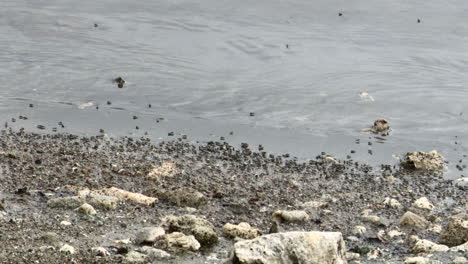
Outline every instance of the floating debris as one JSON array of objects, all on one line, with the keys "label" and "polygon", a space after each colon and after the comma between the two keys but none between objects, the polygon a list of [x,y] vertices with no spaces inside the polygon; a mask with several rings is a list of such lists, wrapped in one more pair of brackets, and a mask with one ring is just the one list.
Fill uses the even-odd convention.
[{"label": "floating debris", "polygon": [[369,102],[373,102],[375,101],[373,97],[374,96],[372,96],[367,92],[361,92],[359,95],[362,100],[365,101]]},{"label": "floating debris", "polygon": [[116,83],[117,83],[119,88],[123,88],[123,87],[126,82],[123,78],[119,76],[120,77],[115,78],[114,81]]},{"label": "floating debris", "polygon": [[372,126],[373,127],[361,129],[364,132],[370,132],[375,134],[379,134],[382,136],[387,136],[389,133],[390,129],[390,125],[388,120],[381,118],[376,120],[375,120]]},{"label": "floating debris", "polygon": [[94,106],[94,103],[92,102],[85,102],[87,103],[83,103],[78,106],[79,109],[83,109],[88,108]]}]

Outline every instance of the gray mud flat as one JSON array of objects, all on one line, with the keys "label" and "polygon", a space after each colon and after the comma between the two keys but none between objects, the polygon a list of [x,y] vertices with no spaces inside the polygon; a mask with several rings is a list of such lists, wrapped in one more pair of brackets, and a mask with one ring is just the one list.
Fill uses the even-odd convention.
[{"label": "gray mud flat", "polygon": [[[410,230],[396,239],[375,234],[388,234],[392,230],[398,230],[399,219],[418,198],[427,197],[436,207],[425,216],[434,225],[444,226],[450,215],[467,211],[466,187],[455,186],[453,182],[431,173],[417,173],[392,166],[372,167],[349,160],[332,162],[321,155],[304,163],[255,151],[257,147],[244,145],[240,150],[223,142],[210,142],[197,146],[182,139],[155,144],[146,139],[125,138],[113,139],[104,135],[87,137],[64,134],[49,135],[9,131],[0,133],[0,236],[2,243],[0,247],[0,263],[115,263],[121,263],[128,253],[141,247],[132,243],[116,245],[115,240],[134,239],[139,230],[145,227],[160,225],[163,216],[191,214],[204,217],[216,227],[219,237],[218,243],[209,247],[203,247],[196,253],[179,253],[159,263],[219,263],[228,257],[234,242],[222,235],[223,224],[246,222],[266,235],[272,225],[272,213],[277,210],[305,210],[311,218],[301,223],[280,224],[283,231],[327,231],[342,232],[348,251],[361,252],[360,263],[400,263],[413,254],[410,250],[410,235],[437,242],[440,234],[433,230]],[[99,189],[114,187],[159,198],[159,202],[150,207],[127,201],[120,201],[114,210],[98,210],[95,216],[84,216],[73,210],[48,207],[47,200],[74,195],[76,189]],[[171,201],[163,194],[184,187],[199,191],[207,199],[195,209]],[[149,171],[165,162],[176,163],[178,174],[155,181],[147,178]],[[452,252],[432,254],[431,260],[447,263],[466,252]],[[381,219],[373,223],[363,221],[361,212],[368,208]],[[58,251],[61,243],[69,244],[78,251],[72,255]],[[105,247],[110,256],[98,256],[90,250],[94,247]],[[363,225],[367,230],[365,234],[354,236],[352,230],[355,225]],[[402,206],[394,207],[384,203],[386,196],[397,200]],[[320,206],[304,207],[303,202],[316,201]],[[63,225],[63,221],[68,221],[71,225]]]}]

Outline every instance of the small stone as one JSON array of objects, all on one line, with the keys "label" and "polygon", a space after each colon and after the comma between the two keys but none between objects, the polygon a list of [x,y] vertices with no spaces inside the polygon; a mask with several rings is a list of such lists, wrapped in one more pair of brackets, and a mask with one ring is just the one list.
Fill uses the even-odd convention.
[{"label": "small stone", "polygon": [[144,246],[139,250],[146,255],[150,261],[161,260],[163,260],[171,258],[171,255],[167,252],[163,250],[147,246]]},{"label": "small stone", "polygon": [[65,244],[58,250],[61,252],[63,252],[69,254],[75,254],[76,252],[75,248],[69,245],[70,244]]},{"label": "small stone", "polygon": [[406,233],[401,232],[397,230],[389,230],[391,231],[387,232],[387,234],[390,238],[394,238],[395,237],[404,235]]},{"label": "small stone", "polygon": [[314,209],[323,208],[328,206],[328,204],[327,202],[317,201],[310,201],[306,202],[297,204],[297,206],[306,209]]},{"label": "small stone", "polygon": [[346,258],[348,261],[351,260],[358,260],[360,259],[360,255],[359,253],[351,252],[346,252],[345,254]]},{"label": "small stone", "polygon": [[172,232],[174,233],[167,234],[162,237],[163,238],[158,241],[160,247],[168,250],[177,252],[180,251],[195,251],[199,250],[200,246],[200,244],[195,238],[192,234],[188,236],[180,232]]},{"label": "small stone", "polygon": [[106,257],[104,256],[108,256],[111,254],[103,247],[95,247],[91,249],[93,253],[97,256]]},{"label": "small stone", "polygon": [[363,236],[366,232],[367,231],[366,227],[358,225],[356,226],[354,226],[352,230],[352,234],[356,236]]},{"label": "small stone", "polygon": [[152,244],[154,243],[165,234],[165,230],[161,227],[148,227],[141,229],[137,234],[135,240],[135,244],[139,245],[142,244]]},{"label": "small stone", "polygon": [[461,257],[457,257],[452,260],[452,263],[455,264],[464,264],[468,263],[468,261],[465,257],[459,256]]},{"label": "small stone", "polygon": [[61,220],[60,225],[66,226],[70,226],[72,223],[68,221],[64,221],[66,220],[62,221]]},{"label": "small stone", "polygon": [[387,196],[384,200],[383,204],[389,207],[393,208],[397,208],[401,207],[401,205],[399,201],[395,199],[388,197]]},{"label": "small stone", "polygon": [[424,257],[420,257],[420,256],[418,257],[409,257],[405,259],[404,264],[424,264],[428,263],[429,259]]},{"label": "small stone", "polygon": [[85,203],[81,205],[81,206],[76,209],[75,210],[79,213],[86,215],[93,215],[97,214],[96,210],[89,204]]},{"label": "small stone", "polygon": [[130,242],[132,241],[128,238],[126,239],[114,240],[113,243],[117,245],[124,245],[132,243]]},{"label": "small stone", "polygon": [[309,220],[310,218],[308,214],[304,211],[296,210],[290,211],[286,211],[278,210],[273,213],[272,217],[273,221],[281,223],[286,222],[304,222]]},{"label": "small stone", "polygon": [[234,238],[238,237],[244,239],[252,239],[257,237],[261,235],[261,232],[257,229],[253,228],[247,223],[241,223],[237,225],[236,225],[228,223],[223,226],[223,232],[227,237]]},{"label": "small stone", "polygon": [[378,216],[374,215],[370,215],[370,213],[373,211],[369,209],[367,209],[362,212],[361,219],[362,221],[371,223],[379,225],[382,224],[382,219]]},{"label": "small stone", "polygon": [[413,203],[413,206],[417,208],[424,209],[432,210],[434,207],[434,205],[425,197],[421,197]]},{"label": "small stone", "polygon": [[136,263],[147,263],[147,257],[146,255],[135,251],[132,251],[128,253],[123,261],[123,263],[127,264]]},{"label": "small stone", "polygon": [[427,220],[420,216],[408,211],[400,218],[399,226],[403,228],[411,228],[424,229],[428,227],[430,223]]}]

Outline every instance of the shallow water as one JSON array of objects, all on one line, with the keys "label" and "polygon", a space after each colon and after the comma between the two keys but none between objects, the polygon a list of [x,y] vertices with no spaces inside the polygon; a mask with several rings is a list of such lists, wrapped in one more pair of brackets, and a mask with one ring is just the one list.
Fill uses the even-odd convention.
[{"label": "shallow water", "polygon": [[[11,124],[11,118],[26,115],[28,120],[18,120],[12,125],[35,130],[37,124],[44,124],[49,133],[59,120],[67,124],[65,131],[92,134],[102,129],[113,135],[147,136],[158,139],[173,131],[178,135],[187,133],[194,140],[219,139],[220,135],[235,143],[246,141],[252,144],[262,143],[273,152],[288,152],[303,158],[311,157],[323,151],[344,158],[352,148],[358,152],[352,158],[372,163],[394,163],[393,154],[401,154],[405,151],[439,149],[453,165],[466,153],[468,95],[466,70],[468,63],[468,2],[459,0],[445,1],[365,1],[361,0],[275,1],[205,1],[55,0],[1,0],[0,5],[0,117]],[[383,145],[361,131],[379,117],[386,117],[391,123],[393,130]],[[121,75],[128,83],[120,90],[111,80]],[[452,169],[448,172],[454,177],[464,173]],[[360,92],[366,92],[370,95],[361,99]],[[165,121],[155,122],[157,117],[164,117]],[[361,144],[355,144],[355,138],[361,138]]]}]

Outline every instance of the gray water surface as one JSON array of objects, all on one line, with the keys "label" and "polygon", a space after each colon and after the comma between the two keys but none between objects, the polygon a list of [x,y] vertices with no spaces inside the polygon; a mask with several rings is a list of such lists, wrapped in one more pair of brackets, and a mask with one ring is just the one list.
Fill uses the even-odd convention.
[{"label": "gray water surface", "polygon": [[[344,158],[351,148],[361,148],[355,158],[362,161],[392,163],[392,155],[406,151],[439,149],[454,165],[466,151],[465,147],[468,116],[468,2],[461,0],[437,1],[429,0],[316,0],[312,1],[298,0],[279,1],[175,0],[166,1],[144,0],[1,0],[0,5],[0,115],[5,122],[24,113],[30,119],[13,124],[35,130],[35,125],[45,123],[49,132],[58,120],[66,122],[68,131],[93,134],[101,128],[114,135],[149,136],[158,139],[171,130],[201,140],[218,139],[221,135],[234,142],[246,141],[265,144],[275,151],[306,157],[325,151]],[[394,129],[383,145],[361,130],[380,117],[388,119]],[[120,90],[111,80],[121,75],[128,83]],[[164,122],[154,123],[157,117],[165,117]],[[356,147],[355,138],[361,138],[361,145]],[[131,119],[134,114],[140,117],[137,121]],[[360,96],[365,91],[369,96]]]}]

